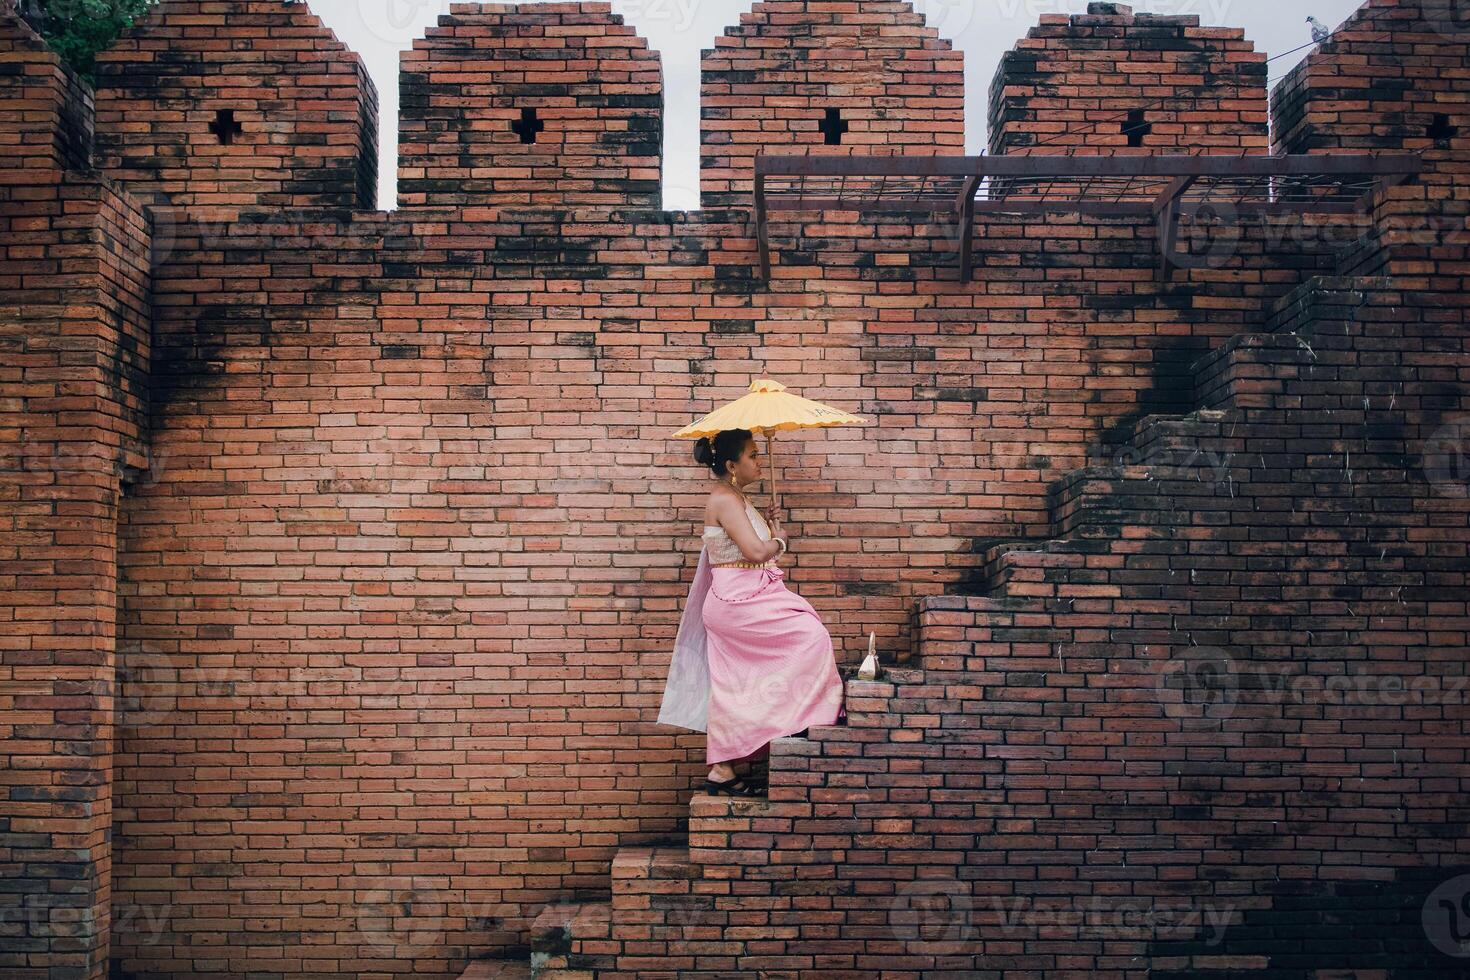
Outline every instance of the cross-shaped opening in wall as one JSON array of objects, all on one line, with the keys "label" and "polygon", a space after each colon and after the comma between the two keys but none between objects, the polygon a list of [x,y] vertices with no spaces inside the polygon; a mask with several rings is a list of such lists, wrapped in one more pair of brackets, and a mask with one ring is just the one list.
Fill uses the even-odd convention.
[{"label": "cross-shaped opening in wall", "polygon": [[216,136],[222,145],[227,145],[233,142],[234,137],[242,133],[242,126],[234,119],[233,109],[221,109],[216,112],[215,121],[209,126],[209,130]]},{"label": "cross-shaped opening in wall", "polygon": [[1452,139],[1458,135],[1458,128],[1450,122],[1449,114],[1439,113],[1434,115],[1432,122],[1427,128],[1427,137],[1436,141]]},{"label": "cross-shaped opening in wall", "polygon": [[545,122],[538,119],[536,108],[522,108],[520,119],[511,124],[511,128],[519,137],[522,144],[531,144],[536,142],[537,134],[545,129]]},{"label": "cross-shaped opening in wall", "polygon": [[1144,137],[1151,132],[1151,124],[1146,121],[1143,109],[1135,109],[1129,111],[1123,131],[1126,135],[1129,147],[1140,147],[1144,145]]},{"label": "cross-shaped opening in wall", "polygon": [[825,112],[824,118],[817,128],[824,134],[826,145],[841,145],[842,137],[849,129],[849,123],[841,118],[840,108],[827,108]]}]

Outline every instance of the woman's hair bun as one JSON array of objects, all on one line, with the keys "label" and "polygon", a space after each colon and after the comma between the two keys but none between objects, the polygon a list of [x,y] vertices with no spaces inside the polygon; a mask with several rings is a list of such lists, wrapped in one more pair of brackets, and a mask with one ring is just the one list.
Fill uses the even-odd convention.
[{"label": "woman's hair bun", "polygon": [[702,437],[697,441],[694,450],[694,456],[697,462],[710,468],[716,476],[726,475],[728,463],[740,458],[746,443],[752,439],[752,433],[746,429],[722,430],[714,438]]}]

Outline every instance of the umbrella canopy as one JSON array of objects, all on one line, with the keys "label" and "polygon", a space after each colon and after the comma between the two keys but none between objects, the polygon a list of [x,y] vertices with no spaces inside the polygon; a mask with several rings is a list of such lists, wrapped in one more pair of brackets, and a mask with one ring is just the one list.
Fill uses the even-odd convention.
[{"label": "umbrella canopy", "polygon": [[778,431],[870,423],[870,419],[853,415],[812,400],[792,394],[780,383],[764,377],[751,383],[749,393],[729,404],[719,408],[674,434],[675,438],[713,437],[723,431],[739,429],[768,434]]},{"label": "umbrella canopy", "polygon": [[729,404],[719,408],[674,434],[676,438],[690,438],[713,437],[724,431],[742,429],[766,435],[768,452],[771,456],[771,494],[774,503],[779,496],[772,435],[778,431],[866,424],[872,420],[850,414],[815,401],[792,394],[781,383],[763,377],[751,383],[749,393]]}]

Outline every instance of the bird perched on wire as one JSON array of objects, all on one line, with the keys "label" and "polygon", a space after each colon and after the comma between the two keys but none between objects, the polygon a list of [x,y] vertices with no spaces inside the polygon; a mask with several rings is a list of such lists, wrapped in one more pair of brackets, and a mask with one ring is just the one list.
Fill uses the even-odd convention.
[{"label": "bird perched on wire", "polygon": [[1311,25],[1311,34],[1314,42],[1320,43],[1328,39],[1331,35],[1332,31],[1319,21],[1313,16],[1308,16],[1305,21]]}]

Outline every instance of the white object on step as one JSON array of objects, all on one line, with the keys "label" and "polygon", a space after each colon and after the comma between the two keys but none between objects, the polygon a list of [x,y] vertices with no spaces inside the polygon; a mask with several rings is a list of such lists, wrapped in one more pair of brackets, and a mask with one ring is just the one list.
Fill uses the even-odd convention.
[{"label": "white object on step", "polygon": [[858,679],[868,681],[875,680],[879,674],[879,668],[876,653],[876,641],[874,632],[870,632],[870,640],[868,653],[859,668],[857,675]]}]

